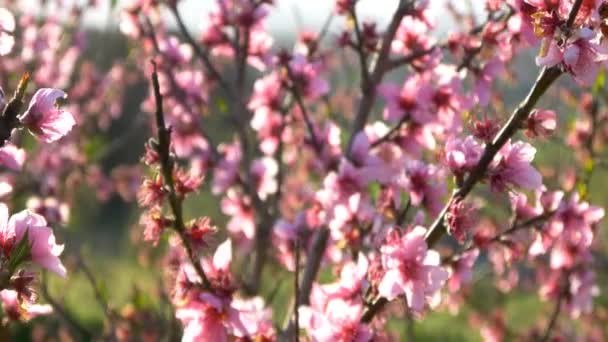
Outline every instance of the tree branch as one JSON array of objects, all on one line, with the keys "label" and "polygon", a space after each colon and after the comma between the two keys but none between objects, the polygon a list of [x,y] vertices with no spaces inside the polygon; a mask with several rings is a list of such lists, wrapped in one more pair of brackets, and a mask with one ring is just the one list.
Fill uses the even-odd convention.
[{"label": "tree branch", "polygon": [[211,290],[211,284],[206,276],[199,259],[197,258],[186,234],[186,229],[183,216],[182,201],[176,194],[173,177],[173,162],[170,155],[170,131],[165,124],[161,93],[158,78],[156,63],[152,61],[154,69],[152,75],[152,81],[156,106],[156,111],[155,115],[156,119],[158,143],[158,152],[160,160],[162,174],[168,188],[169,203],[174,216],[173,227],[178,234],[187,253],[188,257],[201,280],[204,287]]},{"label": "tree branch", "polygon": [[547,90],[562,73],[558,67],[544,68],[527,96],[513,113],[506,124],[502,128],[493,141],[487,144],[481,158],[477,165],[470,173],[463,183],[462,186],[455,191],[439,215],[431,226],[426,236],[427,244],[432,246],[444,235],[445,231],[444,218],[452,202],[456,200],[465,198],[471,191],[478,182],[482,180],[490,164],[498,152],[504,145],[515,133],[521,126],[524,121],[529,115],[538,101]]},{"label": "tree branch", "polygon": [[356,136],[364,127],[375,101],[377,93],[377,86],[382,79],[386,71],[386,65],[390,52],[391,45],[395,35],[404,16],[410,11],[414,1],[410,0],[401,0],[396,11],[393,15],[387,30],[384,35],[381,45],[377,60],[374,66],[368,81],[361,83],[361,88],[362,96],[359,109],[352,125],[350,138],[347,147],[347,156],[351,154],[352,145]]}]

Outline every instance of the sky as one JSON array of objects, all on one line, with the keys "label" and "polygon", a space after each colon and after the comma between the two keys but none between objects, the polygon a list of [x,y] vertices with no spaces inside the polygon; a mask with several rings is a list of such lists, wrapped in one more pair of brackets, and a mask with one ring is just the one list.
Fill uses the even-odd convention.
[{"label": "sky", "polygon": [[[267,21],[270,31],[276,34],[291,36],[301,29],[318,30],[333,10],[335,1],[331,0],[275,0],[275,8],[271,11]],[[360,20],[376,21],[381,27],[387,24],[397,5],[399,0],[358,0],[357,9]],[[216,0],[179,0],[179,9],[191,32],[196,33],[199,28],[201,19],[213,6]],[[99,8],[85,13],[85,19],[90,26],[101,27],[110,24],[116,24],[119,17],[119,7],[134,0],[118,0],[118,7],[112,11],[110,7],[110,0],[98,0],[100,4]],[[443,16],[442,3],[448,0],[431,0],[431,8],[436,14],[440,31],[444,31],[454,24],[452,17],[448,14]],[[19,3],[25,12],[38,8],[39,0],[20,0]],[[480,12],[485,1],[479,0],[469,0],[474,6],[476,11]],[[333,21],[332,31],[337,32],[344,23],[339,19]],[[66,3],[80,3],[86,2],[90,0],[62,0]],[[464,6],[465,0],[452,0],[457,5]],[[53,9],[47,8],[46,13],[53,13]]]}]

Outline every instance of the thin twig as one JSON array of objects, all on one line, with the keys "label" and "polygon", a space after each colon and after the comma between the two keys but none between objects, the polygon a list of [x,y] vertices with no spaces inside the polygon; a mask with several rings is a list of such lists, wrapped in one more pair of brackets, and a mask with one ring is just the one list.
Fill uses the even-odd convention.
[{"label": "thin twig", "polygon": [[66,322],[69,327],[72,331],[74,333],[81,338],[81,340],[91,340],[93,335],[93,334],[75,319],[58,301],[53,298],[48,289],[48,283],[47,276],[46,272],[43,272],[41,281],[40,290],[41,297],[53,308],[53,312],[57,314],[62,320]]},{"label": "thin twig", "polygon": [[400,24],[404,16],[410,11],[413,4],[413,0],[400,0],[397,8],[384,35],[378,55],[377,60],[369,77],[367,82],[361,82],[361,90],[362,96],[358,111],[352,125],[350,137],[347,148],[347,155],[350,155],[353,143],[356,136],[364,127],[366,123],[376,98],[377,92],[377,86],[382,79],[386,71],[386,63],[388,63],[391,46]]},{"label": "thin twig", "polygon": [[79,267],[85,276],[91,287],[93,291],[95,298],[98,304],[101,308],[108,322],[109,326],[109,330],[112,337],[110,338],[113,340],[117,340],[115,327],[116,315],[114,311],[110,308],[102,293],[98,286],[98,283],[95,278],[92,272],[85,263],[81,256],[79,258],[78,263]]},{"label": "thin twig", "polygon": [[294,280],[294,314],[295,336],[294,340],[297,342],[299,338],[299,326],[300,328],[299,321],[299,274],[300,252],[300,241],[299,236],[297,233],[294,241],[295,245],[295,261]]},{"label": "thin twig", "polygon": [[[508,229],[502,232],[497,234],[491,238],[487,241],[487,245],[494,243],[505,241],[505,238],[525,228],[535,228],[539,224],[551,218],[556,212],[551,211],[546,213],[541,214],[519,223],[515,221],[513,223]],[[442,263],[447,263],[453,261],[457,259],[463,254],[479,247],[476,244],[472,243],[466,247],[458,252],[457,252],[442,259]]]},{"label": "thin twig", "polygon": [[[301,282],[299,284],[298,292],[299,292],[297,301],[299,305],[309,305],[310,301],[310,292],[312,288],[312,285],[318,274],[320,267],[328,241],[329,235],[329,229],[322,227],[317,230],[311,247],[307,254],[307,260]],[[288,337],[293,335],[295,328],[294,324],[288,324],[288,326],[284,331],[283,335]]]},{"label": "thin twig", "polygon": [[173,162],[170,155],[170,131],[165,124],[162,100],[156,67],[156,63],[152,61],[154,69],[152,76],[152,80],[156,105],[156,119],[158,142],[158,152],[160,160],[162,174],[169,191],[169,203],[174,216],[173,227],[178,234],[187,253],[188,257],[201,280],[204,287],[210,290],[211,284],[206,276],[199,259],[197,258],[186,234],[186,227],[184,222],[182,206],[182,201],[177,195],[174,184],[173,175]]},{"label": "thin twig", "polygon": [[359,59],[360,72],[362,85],[363,84],[366,88],[369,81],[369,75],[367,59],[367,54],[363,42],[363,38],[360,26],[359,25],[358,18],[355,5],[350,8],[350,13],[353,23],[355,33],[356,41],[354,45],[355,50]]},{"label": "thin twig", "polygon": [[170,6],[172,13],[173,13],[181,33],[192,48],[195,54],[201,61],[203,65],[207,70],[211,77],[218,82],[223,89],[230,95],[230,97],[240,101],[240,99],[236,98],[232,89],[228,84],[223,78],[218,70],[214,66],[206,52],[202,50],[201,46],[196,42],[186,27],[179,11],[176,3],[175,6]]},{"label": "thin twig", "polygon": [[322,147],[315,133],[315,129],[299,90],[294,82],[295,78],[291,69],[288,64],[285,66],[288,76],[292,82],[292,84],[289,88],[301,112],[306,126],[308,130],[310,135],[311,143],[316,152],[320,154],[322,150]]},{"label": "thin twig", "polygon": [[394,138],[395,133],[397,133],[409,119],[410,118],[409,114],[405,114],[395,126],[391,128],[388,132],[381,137],[377,139],[370,144],[371,148],[376,147]]},{"label": "thin twig", "polygon": [[569,287],[568,276],[569,278],[570,272],[565,270],[562,276],[562,281],[561,286],[555,308],[551,316],[550,320],[540,341],[544,342],[548,341],[556,325],[561,311],[563,307],[563,301],[565,300],[568,293]]}]

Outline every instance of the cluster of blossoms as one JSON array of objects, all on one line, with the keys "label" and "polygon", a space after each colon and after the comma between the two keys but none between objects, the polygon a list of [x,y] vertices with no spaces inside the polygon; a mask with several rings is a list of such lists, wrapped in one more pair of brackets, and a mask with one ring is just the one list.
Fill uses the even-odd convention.
[{"label": "cluster of blossoms", "polygon": [[[595,270],[603,253],[597,237],[604,210],[590,203],[590,182],[608,136],[605,124],[604,71],[608,58],[608,3],[604,0],[484,0],[487,19],[480,24],[448,4],[443,10],[468,23],[442,41],[434,35],[438,28],[430,0],[400,0],[386,26],[362,17],[355,0],[336,0],[332,17],[344,26],[335,34],[329,22],[320,32],[301,31],[292,50],[278,47],[267,29],[267,18],[276,7],[272,0],[219,0],[203,17],[197,35],[191,34],[180,13],[181,1],[130,0],[121,11],[120,31],[134,42],[133,67],[153,83],[141,109],[154,115],[154,138],[146,144],[143,159],[149,173],[138,166],[121,166],[107,176],[100,157],[80,150],[108,131],[121,112],[125,85],[132,79],[124,63],[118,63],[105,72],[83,60],[84,37],[77,28],[65,40],[59,16],[50,15],[42,21],[23,13],[16,21],[10,11],[0,8],[0,69],[17,73],[32,69],[37,91],[22,111],[25,83],[19,86],[12,100],[1,98],[0,143],[0,198],[3,202],[19,184],[16,174],[28,171],[38,195],[27,200],[28,210],[9,216],[7,206],[0,204],[0,294],[6,318],[23,320],[50,310],[37,304],[30,285],[36,277],[23,267],[27,260],[65,277],[66,271],[58,257],[62,252],[49,225],[66,223],[70,208],[63,184],[87,184],[101,201],[116,193],[127,201],[135,199],[143,210],[140,221],[142,239],[162,251],[163,289],[187,341],[286,340],[305,334],[312,341],[369,341],[395,338],[386,328],[394,314],[420,320],[433,311],[446,308],[455,314],[474,294],[476,263],[490,265],[496,289],[505,293],[532,282],[543,300],[555,303],[554,317],[567,312],[573,319],[589,318],[590,328],[565,335],[554,318],[542,320],[521,338],[559,333],[574,339],[594,338],[595,328],[593,299],[600,291]],[[536,163],[538,141],[554,143],[567,113],[538,107],[539,100],[561,75],[573,80],[577,90],[563,90],[560,99],[578,98],[576,119],[565,142],[574,152],[575,166],[561,182]],[[526,96],[508,118],[498,78],[531,82],[511,69],[530,50],[538,51],[535,63],[542,69]],[[186,203],[208,187],[226,218],[226,229],[216,228],[202,212],[189,221]],[[118,339],[133,339],[147,312],[131,311],[108,318],[111,334]],[[504,313],[500,311],[473,319],[486,340],[502,340],[509,333]],[[291,278],[293,273],[293,306],[283,307],[286,320],[281,327],[273,298],[282,285],[275,277]],[[29,152],[10,142],[17,129],[26,128],[41,144]],[[220,115],[232,129],[226,134],[214,129]],[[59,5],[76,21],[82,16],[80,9]],[[333,281],[319,282],[324,271],[334,271]],[[71,104],[61,109],[66,93],[53,87],[68,89]],[[62,139],[73,127],[82,128]],[[348,87],[354,77],[359,87]]]},{"label": "cluster of blossoms", "polygon": [[[0,296],[5,320],[27,320],[35,316],[52,312],[52,308],[48,305],[35,304],[38,298],[33,287],[38,275],[26,266],[30,262],[57,274],[62,277],[67,277],[66,269],[59,258],[65,246],[56,244],[55,234],[44,216],[27,209],[10,216],[8,205],[0,201],[0,275]],[[3,168],[3,173],[21,173],[28,158],[26,151],[11,142],[17,131],[25,127],[39,142],[48,144],[55,142],[70,132],[75,123],[74,115],[60,107],[61,103],[68,96],[62,90],[51,88],[39,88],[31,99],[28,107],[23,111],[24,99],[30,76],[26,74],[21,80],[11,100],[4,99],[5,92],[0,89],[2,96],[0,103],[2,114],[0,118],[1,135],[0,139],[0,164]],[[14,16],[6,9],[0,7],[0,24],[2,31],[0,38],[0,55],[10,54],[14,44],[12,33],[15,28]],[[1,182],[2,197],[9,195],[14,188],[10,177],[4,176]]]},{"label": "cluster of blossoms", "polygon": [[[88,61],[86,28],[82,25],[84,12],[77,4],[44,2],[54,8],[47,12],[43,5],[36,14],[31,11],[32,4],[10,2],[0,9],[0,82],[4,87],[0,92],[0,178],[1,246],[1,297],[3,309],[3,325],[11,321],[26,321],[38,315],[55,311],[60,301],[53,301],[49,292],[46,277],[41,278],[29,264],[34,264],[66,278],[67,272],[59,258],[64,247],[56,242],[56,233],[61,240],[65,236],[63,230],[56,229],[69,224],[71,207],[79,199],[75,190],[84,185],[93,189],[98,200],[106,201],[115,193],[128,201],[134,199],[140,177],[139,165],[122,165],[107,173],[98,166],[122,144],[118,144],[105,150],[87,148],[108,133],[111,123],[121,115],[125,89],[137,79],[137,74],[127,73],[125,64],[118,62],[106,71]],[[10,216],[9,208],[27,208]],[[8,85],[15,86],[15,95],[8,91]],[[38,305],[39,297],[51,304]],[[16,86],[17,76],[27,74]],[[38,90],[31,93],[32,82]]]},{"label": "cluster of blossoms", "polygon": [[[299,334],[301,327],[312,341],[364,341],[391,336],[384,330],[392,303],[405,300],[407,316],[421,319],[429,310],[447,307],[455,313],[470,295],[477,259],[492,265],[498,290],[506,292],[519,285],[523,264],[535,267],[541,298],[559,303],[557,311],[566,310],[575,318],[593,312],[592,299],[598,292],[594,270],[597,229],[605,211],[592,205],[571,185],[564,191],[552,191],[534,162],[536,151],[533,139],[549,140],[558,130],[558,112],[536,107],[540,98],[561,74],[569,74],[582,89],[603,77],[602,67],[608,57],[604,35],[608,26],[608,3],[598,0],[526,0],[486,1],[487,21],[466,31],[450,33],[444,43],[431,34],[438,27],[428,1],[400,1],[387,27],[359,19],[355,1],[336,1],[334,16],[348,24],[337,36],[325,32],[301,32],[292,51],[274,47],[265,22],[274,5],[271,1],[221,0],[205,17],[198,36],[193,36],[183,22],[177,1],[165,5],[178,24],[180,36],[170,34],[160,13],[163,5],[148,1],[132,1],[122,12],[121,30],[131,38],[143,41],[141,54],[155,61],[159,83],[142,107],[156,116],[159,141],[148,144],[144,161],[158,170],[143,181],[138,200],[146,209],[142,217],[144,239],[158,245],[167,226],[175,232],[169,240],[170,285],[177,318],[185,325],[184,340],[272,339]],[[492,107],[503,109],[496,79],[507,74],[514,60],[529,48],[538,48],[537,65],[543,68],[529,94],[508,119],[496,114]],[[220,197],[222,213],[226,215],[229,240],[219,246],[211,259],[202,256],[215,244],[208,238],[219,233],[204,216],[185,224],[181,207],[185,197],[202,186],[202,177],[211,177],[211,192]],[[273,268],[296,273],[293,314],[280,332],[259,294],[267,285],[262,272],[274,258]],[[325,46],[323,39],[334,39],[341,52],[358,60],[359,98],[331,88],[332,72],[343,63],[340,55]],[[592,121],[578,127],[569,144],[597,159],[596,147],[606,133],[598,129],[598,100],[594,100]],[[218,111],[229,117],[235,129],[235,136],[221,136],[209,130],[207,112]],[[484,199],[499,207],[512,205],[512,217],[505,229],[482,208]],[[500,340],[506,328],[499,318],[483,323],[482,335],[489,340]],[[230,273],[233,243],[243,259],[240,280]],[[340,272],[333,283],[319,284],[316,276],[324,266]],[[488,193],[469,195],[479,183],[487,184]],[[385,76],[399,68],[408,71],[402,79]],[[456,242],[437,247],[443,235],[451,235]],[[579,188],[588,185],[590,175],[574,179]],[[254,68],[259,76],[250,84],[248,69]],[[536,204],[528,204],[529,193],[536,193]],[[228,98],[216,106],[213,98]],[[383,100],[381,110],[375,100]]]}]

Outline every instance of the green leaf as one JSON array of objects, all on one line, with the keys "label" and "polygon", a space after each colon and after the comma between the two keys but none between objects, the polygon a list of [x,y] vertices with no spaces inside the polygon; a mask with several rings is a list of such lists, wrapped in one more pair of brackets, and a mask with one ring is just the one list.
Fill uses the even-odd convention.
[{"label": "green leaf", "polygon": [[602,69],[598,74],[598,75],[592,88],[592,90],[593,94],[597,94],[598,92],[604,88],[605,82],[605,78],[606,78],[604,70]]},{"label": "green leaf", "polygon": [[86,141],[84,145],[84,152],[87,160],[94,161],[103,153],[106,142],[103,137],[99,136],[93,136]]},{"label": "green leaf", "polygon": [[594,160],[590,158],[589,159],[585,161],[584,165],[584,169],[587,173],[591,173],[593,171],[594,165]]},{"label": "green leaf", "polygon": [[95,283],[94,286],[96,286],[99,293],[102,299],[107,303],[108,301],[108,293],[106,284],[107,283],[102,280],[98,280],[96,285]]},{"label": "green leaf", "polygon": [[221,97],[217,99],[216,102],[217,107],[222,114],[224,114],[228,113],[228,105],[224,98],[221,98]]},{"label": "green leaf", "polygon": [[29,242],[29,230],[26,231],[23,237],[17,244],[12,251],[11,256],[9,262],[9,271],[11,275],[12,275],[21,263],[25,262],[31,258],[31,246]]}]

